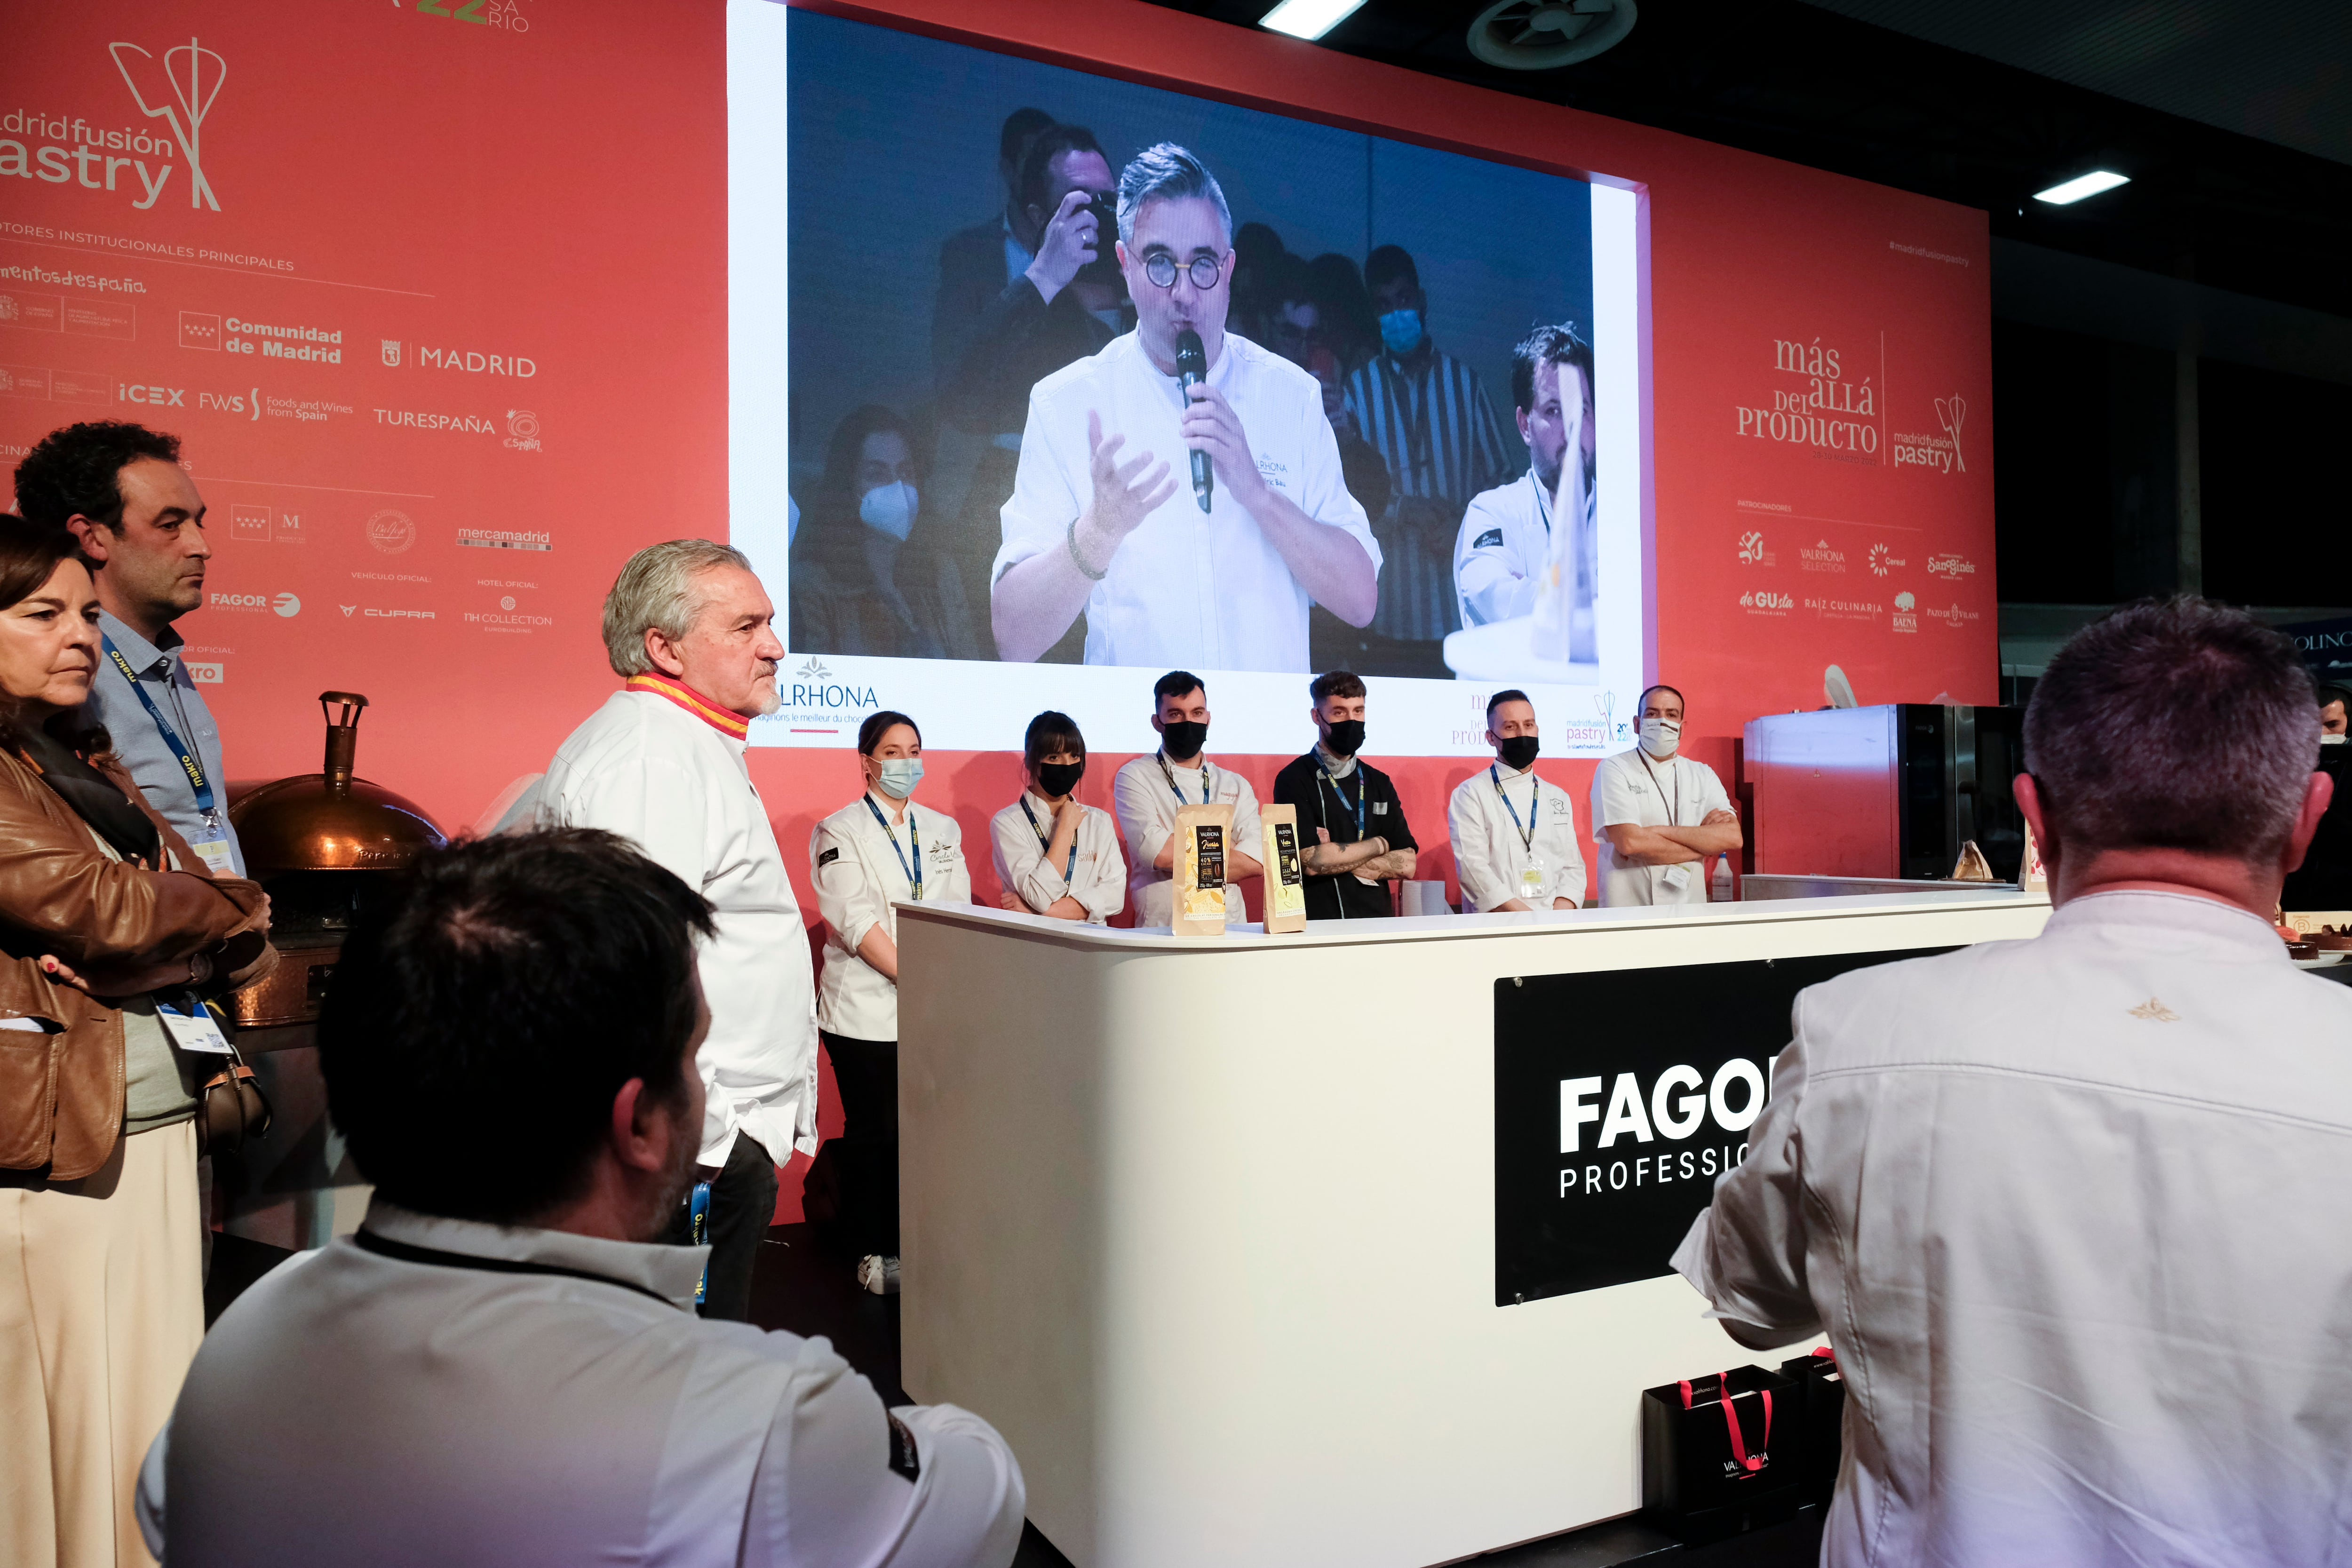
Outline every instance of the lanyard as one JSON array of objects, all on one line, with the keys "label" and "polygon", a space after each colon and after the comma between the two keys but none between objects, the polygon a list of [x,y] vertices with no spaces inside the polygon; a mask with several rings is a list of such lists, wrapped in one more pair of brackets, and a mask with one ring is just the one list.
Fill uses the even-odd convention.
[{"label": "lanyard", "polygon": [[1520,832],[1523,841],[1523,848],[1531,855],[1533,836],[1538,825],[1538,809],[1540,793],[1540,778],[1529,773],[1532,782],[1529,816],[1523,829],[1520,826],[1515,806],[1510,803],[1499,779],[1499,764],[1492,764],[1490,768],[1490,779],[1510,815],[1515,829]]},{"label": "lanyard", "polygon": [[[1680,775],[1678,769],[1675,769],[1675,789],[1674,804],[1670,816],[1668,826],[1679,826],[1679,799]],[[1650,775],[1654,786],[1657,787],[1661,800],[1665,799],[1663,786],[1657,784],[1654,772],[1645,753],[1637,746],[1636,754]],[[1669,759],[1669,769],[1674,769],[1675,759]]]},{"label": "lanyard", "polygon": [[[1018,802],[1034,832],[1037,834],[1043,849],[1050,849],[1050,838],[1046,830],[1039,825],[1032,811],[1025,795]],[[1075,830],[1065,874],[1066,884],[1069,882],[1074,875],[1076,847]]]},{"label": "lanyard", "polygon": [[[1163,751],[1155,752],[1155,758],[1180,805],[1186,803],[1181,788],[1174,779]],[[1212,767],[1204,756],[1201,761],[1202,778],[1202,805],[1210,804],[1212,793]]]},{"label": "lanyard", "polygon": [[[1359,793],[1352,805],[1359,842],[1365,837],[1365,805],[1368,793],[1368,780],[1360,762],[1356,770],[1359,782]],[[1350,805],[1342,789],[1328,772],[1318,764],[1317,771],[1320,783],[1328,786],[1344,807]]]},{"label": "lanyard", "polygon": [[907,854],[898,845],[894,831],[871,795],[862,797],[877,824],[882,826],[911,887],[913,900],[921,901],[923,895],[923,881],[921,876],[921,855],[919,834],[910,804],[907,815],[910,846],[913,851],[913,862],[910,868]]},{"label": "lanyard", "polygon": [[167,748],[172,751],[194,790],[197,808],[209,818],[215,808],[215,795],[199,760],[171,726],[126,659],[109,637],[101,633],[102,648],[123,675],[157,729]]}]

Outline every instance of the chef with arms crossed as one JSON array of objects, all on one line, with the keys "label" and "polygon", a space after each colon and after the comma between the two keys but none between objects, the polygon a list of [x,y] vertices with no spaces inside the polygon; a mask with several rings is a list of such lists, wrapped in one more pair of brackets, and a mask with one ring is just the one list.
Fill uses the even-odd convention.
[{"label": "chef with arms crossed", "polygon": [[1591,813],[1601,875],[1601,902],[1605,907],[1706,902],[1707,894],[1706,861],[1717,854],[1738,849],[1744,842],[1738,817],[1717,775],[1707,766],[1679,755],[1685,705],[1683,694],[1668,685],[1647,688],[1640,700],[1639,745],[1601,761],[1594,778]]}]

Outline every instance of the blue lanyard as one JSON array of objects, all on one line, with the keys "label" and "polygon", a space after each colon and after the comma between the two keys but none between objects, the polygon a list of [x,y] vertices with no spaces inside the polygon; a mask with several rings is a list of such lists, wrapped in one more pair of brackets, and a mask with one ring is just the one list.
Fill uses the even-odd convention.
[{"label": "blue lanyard", "polygon": [[[1186,803],[1181,788],[1177,784],[1163,752],[1157,752],[1155,758],[1180,805]],[[1212,773],[1211,766],[1204,757],[1200,760],[1202,777],[1202,805],[1210,804],[1212,792]]]},{"label": "blue lanyard", "polygon": [[[1037,834],[1041,843],[1041,848],[1050,849],[1050,838],[1047,831],[1039,826],[1029,805],[1025,795],[1018,802],[1034,832]],[[1076,854],[1076,835],[1075,830],[1065,874],[1066,885],[1074,876]]]},{"label": "blue lanyard", "polygon": [[[1359,794],[1352,804],[1359,842],[1365,837],[1365,808],[1368,791],[1368,781],[1362,765],[1360,762],[1356,770],[1359,780]],[[1338,784],[1328,772],[1318,765],[1318,775],[1322,784],[1328,785],[1344,807],[1350,804]]]},{"label": "blue lanyard", "polygon": [[1529,817],[1524,828],[1520,827],[1515,806],[1510,803],[1500,783],[1498,764],[1490,765],[1490,779],[1510,815],[1515,829],[1521,833],[1523,839],[1523,848],[1531,853],[1532,838],[1538,821],[1538,806],[1540,791],[1540,779],[1531,774],[1532,784]]},{"label": "blue lanyard", "polygon": [[198,810],[209,816],[215,807],[215,795],[199,760],[174,731],[126,659],[109,637],[101,633],[102,647],[122,674],[156,726],[164,743],[173,752],[194,791]]},{"label": "blue lanyard", "polygon": [[912,897],[915,901],[922,900],[923,881],[920,875],[921,858],[919,835],[910,802],[908,810],[907,820],[914,859],[910,868],[906,852],[901,849],[887,819],[869,795],[862,797],[877,824],[882,826],[912,889]]}]

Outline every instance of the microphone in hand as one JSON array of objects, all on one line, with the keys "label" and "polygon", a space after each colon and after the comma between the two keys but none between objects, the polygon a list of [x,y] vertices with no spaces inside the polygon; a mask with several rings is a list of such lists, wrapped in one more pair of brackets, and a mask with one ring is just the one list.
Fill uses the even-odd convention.
[{"label": "microphone in hand", "polygon": [[[1204,346],[1198,332],[1188,330],[1180,334],[1176,341],[1177,377],[1189,403],[1189,388],[1205,382],[1207,372]],[[1191,454],[1192,489],[1200,508],[1204,513],[1211,510],[1213,483],[1212,459],[1207,452],[1195,448]]]}]

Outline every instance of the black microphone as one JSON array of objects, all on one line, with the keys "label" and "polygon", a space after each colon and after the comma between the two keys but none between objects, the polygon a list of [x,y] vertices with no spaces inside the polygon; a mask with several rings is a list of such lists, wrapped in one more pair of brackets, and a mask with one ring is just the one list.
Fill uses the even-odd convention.
[{"label": "black microphone", "polygon": [[[1207,369],[1203,342],[1197,332],[1188,330],[1180,334],[1176,342],[1176,360],[1180,388],[1186,390],[1186,405],[1190,406],[1189,387],[1205,383]],[[1192,486],[1200,508],[1204,513],[1212,510],[1213,472],[1211,458],[1205,451],[1195,449],[1191,454]]]}]

